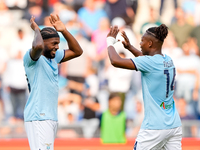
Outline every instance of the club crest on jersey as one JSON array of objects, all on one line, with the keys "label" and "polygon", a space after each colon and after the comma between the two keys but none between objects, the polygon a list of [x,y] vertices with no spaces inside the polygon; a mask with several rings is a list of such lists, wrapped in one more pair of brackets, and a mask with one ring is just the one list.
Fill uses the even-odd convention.
[{"label": "club crest on jersey", "polygon": [[45,116],[45,113],[40,113],[40,116]]},{"label": "club crest on jersey", "polygon": [[167,104],[166,106],[164,102],[161,103],[160,107],[164,109],[169,109],[173,108],[174,100],[173,103],[168,105]]},{"label": "club crest on jersey", "polygon": [[47,148],[45,149],[50,150],[50,146],[51,144],[52,143],[48,144],[45,143],[46,146],[47,144]]}]

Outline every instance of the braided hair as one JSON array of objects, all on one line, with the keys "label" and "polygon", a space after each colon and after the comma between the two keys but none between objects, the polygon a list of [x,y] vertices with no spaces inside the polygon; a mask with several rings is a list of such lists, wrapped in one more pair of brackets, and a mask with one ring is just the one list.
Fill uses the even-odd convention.
[{"label": "braided hair", "polygon": [[161,26],[156,27],[152,27],[145,31],[147,32],[147,33],[153,36],[159,40],[163,42],[166,37],[167,37],[168,33],[168,27],[164,24],[159,25]]},{"label": "braided hair", "polygon": [[40,32],[43,39],[46,39],[55,37],[59,37],[59,36],[56,30],[51,27],[47,27],[43,28]]}]

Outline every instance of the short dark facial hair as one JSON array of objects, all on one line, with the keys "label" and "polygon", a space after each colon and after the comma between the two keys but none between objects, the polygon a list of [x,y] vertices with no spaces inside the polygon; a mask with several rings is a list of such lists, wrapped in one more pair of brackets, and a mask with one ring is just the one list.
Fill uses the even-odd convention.
[{"label": "short dark facial hair", "polygon": [[[56,58],[55,57],[54,55],[54,58],[51,54],[52,50],[48,49],[49,48],[45,45],[44,51],[43,52],[44,56],[50,59]],[[60,37],[58,37],[59,39],[60,41]],[[54,36],[53,38],[55,38]]]},{"label": "short dark facial hair", "polygon": [[51,54],[52,50],[49,50],[46,45],[43,53],[44,55],[44,56],[50,59],[56,58],[55,57],[54,55],[54,58]]}]

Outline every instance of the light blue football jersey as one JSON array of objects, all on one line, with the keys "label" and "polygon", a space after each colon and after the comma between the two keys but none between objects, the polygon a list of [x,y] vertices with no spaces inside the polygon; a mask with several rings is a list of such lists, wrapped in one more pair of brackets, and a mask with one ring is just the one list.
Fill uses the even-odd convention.
[{"label": "light blue football jersey", "polygon": [[135,65],[136,66],[136,70],[141,71],[142,84],[142,88],[143,96],[145,116],[141,126],[141,129],[159,130],[164,129],[169,129],[181,126],[181,121],[179,115],[175,106],[175,103],[173,97],[174,89],[174,85],[176,72],[175,67],[171,58],[166,55],[164,56],[157,54],[153,56],[141,56],[131,59]]},{"label": "light blue football jersey", "polygon": [[58,94],[59,88],[58,85],[58,63],[63,59],[64,55],[64,50],[58,50],[57,49],[56,54],[54,59],[47,59],[45,56],[41,55],[37,61],[33,61],[30,56],[30,51],[29,49],[24,56],[23,60],[28,83],[29,91],[30,92],[29,97],[25,106],[24,115],[24,121],[48,120],[58,121],[57,116]]}]

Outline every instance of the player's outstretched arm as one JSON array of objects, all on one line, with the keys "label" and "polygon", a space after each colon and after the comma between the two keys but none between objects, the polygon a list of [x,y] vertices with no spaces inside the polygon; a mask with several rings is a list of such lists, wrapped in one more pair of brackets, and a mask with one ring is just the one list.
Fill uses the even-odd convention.
[{"label": "player's outstretched arm", "polygon": [[60,62],[64,62],[79,56],[83,53],[83,51],[76,39],[68,32],[65,26],[61,20],[60,19],[58,15],[54,16],[56,15],[51,14],[49,18],[50,22],[58,32],[61,32],[66,40],[67,40],[69,48],[69,50],[65,51],[65,55],[62,61]]},{"label": "player's outstretched arm", "polygon": [[40,30],[38,26],[35,22],[34,19],[35,21],[35,17],[32,16],[30,20],[31,25],[30,25],[32,29],[33,29],[35,33],[33,42],[32,43],[32,48],[30,52],[30,55],[33,60],[38,60],[42,53],[44,48],[44,44],[43,39],[41,35]]},{"label": "player's outstretched arm", "polygon": [[124,41],[122,41],[122,43],[126,49],[128,49],[135,57],[142,56],[143,55],[141,51],[137,50],[134,46],[131,45],[129,40],[125,32],[123,31],[122,30],[122,34],[121,34],[124,39]]},{"label": "player's outstretched arm", "polygon": [[110,28],[110,31],[107,36],[107,42],[108,52],[109,58],[111,62],[112,65],[116,67],[121,68],[127,69],[136,70],[136,68],[134,64],[131,59],[129,59],[121,58],[116,51],[114,47],[115,46],[113,46],[116,41],[116,35],[118,34],[119,30],[117,26],[115,26]]}]

